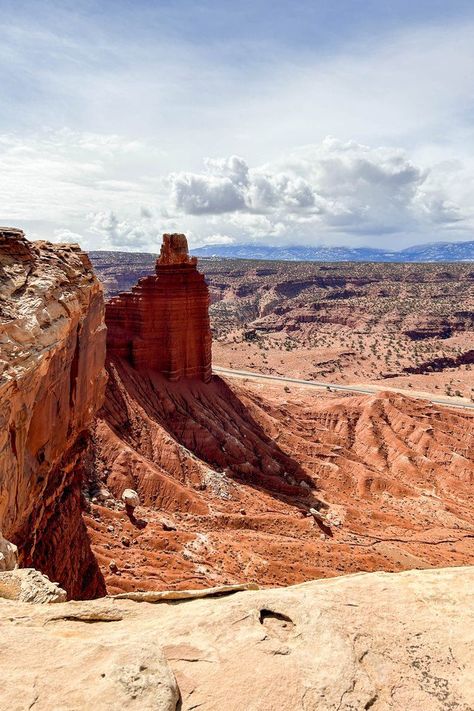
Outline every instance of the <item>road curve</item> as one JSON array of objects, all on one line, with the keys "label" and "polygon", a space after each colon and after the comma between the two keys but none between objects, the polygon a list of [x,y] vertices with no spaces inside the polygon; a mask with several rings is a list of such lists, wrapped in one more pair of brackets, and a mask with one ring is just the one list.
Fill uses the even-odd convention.
[{"label": "road curve", "polygon": [[334,391],[340,391],[367,394],[374,394],[385,391],[395,392],[411,398],[426,400],[434,404],[439,405],[474,411],[474,403],[463,402],[456,398],[443,397],[445,398],[430,397],[430,393],[424,393],[402,389],[391,388],[385,386],[363,385],[344,385],[327,382],[300,379],[288,377],[263,374],[249,371],[232,369],[218,366],[213,366],[213,371],[218,374],[224,375],[229,377],[244,378],[250,378],[260,380],[268,380],[286,383],[290,383],[294,385],[310,387]]}]

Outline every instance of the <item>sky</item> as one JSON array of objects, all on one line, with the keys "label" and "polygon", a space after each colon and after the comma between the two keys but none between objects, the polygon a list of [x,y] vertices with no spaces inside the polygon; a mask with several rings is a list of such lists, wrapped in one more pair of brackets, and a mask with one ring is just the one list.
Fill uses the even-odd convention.
[{"label": "sky", "polygon": [[0,44],[0,224],[24,228],[29,238],[79,242],[84,248],[157,252],[163,232],[186,232],[192,246],[221,243],[259,243],[279,245],[369,246],[399,249],[418,243],[474,239],[474,9],[473,0],[242,0],[238,3],[182,0],[0,1],[2,40]]}]

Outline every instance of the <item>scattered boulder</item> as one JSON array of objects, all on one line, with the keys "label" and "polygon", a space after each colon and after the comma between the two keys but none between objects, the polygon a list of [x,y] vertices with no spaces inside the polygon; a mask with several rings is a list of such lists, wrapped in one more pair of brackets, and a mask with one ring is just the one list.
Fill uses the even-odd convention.
[{"label": "scattered boulder", "polygon": [[0,531],[0,571],[10,571],[16,568],[18,564],[18,550],[16,545],[10,542],[4,538]]},{"label": "scattered boulder", "polygon": [[131,509],[134,509],[140,505],[140,502],[138,494],[135,490],[126,488],[122,494],[122,501],[124,502],[125,506]]},{"label": "scattered boulder", "polygon": [[38,604],[66,602],[67,597],[66,591],[61,588],[56,582],[51,582],[48,576],[33,568],[15,568],[14,570],[10,570],[0,573],[0,598]]},{"label": "scattered boulder", "polygon": [[105,488],[101,488],[98,493],[97,498],[101,500],[102,501],[106,501],[113,498],[109,490]]},{"label": "scattered boulder", "polygon": [[326,516],[316,509],[314,508],[310,508],[309,510],[309,514],[313,516],[313,518],[328,526],[330,522]]},{"label": "scattered boulder", "polygon": [[163,530],[168,531],[173,531],[177,530],[176,526],[171,522],[167,520],[163,520],[162,522],[162,526]]}]

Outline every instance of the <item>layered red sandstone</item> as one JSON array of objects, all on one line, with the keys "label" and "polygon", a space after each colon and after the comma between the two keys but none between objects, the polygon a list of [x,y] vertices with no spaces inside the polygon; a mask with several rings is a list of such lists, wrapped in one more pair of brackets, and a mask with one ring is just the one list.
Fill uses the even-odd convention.
[{"label": "layered red sandstone", "polygon": [[83,500],[80,487],[86,474],[83,456],[89,441],[89,428],[97,410],[102,403],[105,383],[105,332],[102,288],[95,276],[88,258],[77,245],[54,245],[44,242],[29,243],[21,230],[0,228],[0,527],[6,537],[18,545],[21,565],[35,567],[59,582],[74,598],[93,597],[104,593],[105,586],[90,548],[88,535],[82,518]]},{"label": "layered red sandstone", "polygon": [[141,279],[131,292],[125,292],[114,298],[106,306],[106,321],[108,330],[107,349],[109,358],[123,358],[139,371],[152,370],[164,374],[169,380],[176,381],[182,378],[198,378],[206,382],[211,379],[211,337],[208,311],[209,305],[209,292],[203,276],[197,271],[195,258],[189,258],[185,235],[165,235],[160,257],[156,264],[156,275]]},{"label": "layered red sandstone", "polygon": [[[104,334],[102,295],[87,258],[76,246],[29,244],[20,231],[0,231],[1,306],[0,385],[0,529],[20,547],[21,563],[39,568],[61,583],[73,598],[104,594],[103,570],[109,591],[143,589],[201,587],[222,582],[256,582],[261,585],[284,584],[345,572],[461,564],[474,561],[470,499],[474,470],[472,415],[387,393],[372,397],[321,394],[301,388],[245,383],[239,386],[210,377],[210,343],[207,288],[181,236],[166,236],[155,277],[146,277],[131,293],[118,298],[111,309],[107,396],[91,437],[89,422],[102,401]],[[136,489],[142,502],[132,517],[120,501],[125,488]],[[91,502],[84,527],[82,485]]]}]

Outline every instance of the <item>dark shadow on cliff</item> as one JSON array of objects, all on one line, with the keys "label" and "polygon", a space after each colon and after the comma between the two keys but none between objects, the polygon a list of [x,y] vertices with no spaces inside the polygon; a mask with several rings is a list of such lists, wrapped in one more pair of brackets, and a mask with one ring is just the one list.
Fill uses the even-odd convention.
[{"label": "dark shadow on cliff", "polygon": [[88,432],[79,436],[73,447],[65,455],[62,462],[50,474],[47,485],[38,504],[20,526],[8,533],[18,546],[21,567],[34,567],[58,583],[67,593],[69,599],[81,600],[102,597],[107,593],[104,579],[92,550],[88,531],[82,515],[86,505],[81,488],[86,476],[86,456],[88,441]]},{"label": "dark shadow on cliff", "polygon": [[130,447],[149,459],[151,448],[147,440],[153,427],[163,428],[173,439],[214,470],[250,486],[263,491],[304,511],[318,501],[314,493],[315,484],[298,462],[286,453],[265,432],[236,393],[217,375],[207,384],[198,380],[188,379],[173,383],[154,371],[139,372],[123,361],[117,359],[107,364],[109,376],[105,402],[99,416],[104,419],[118,437]]}]

